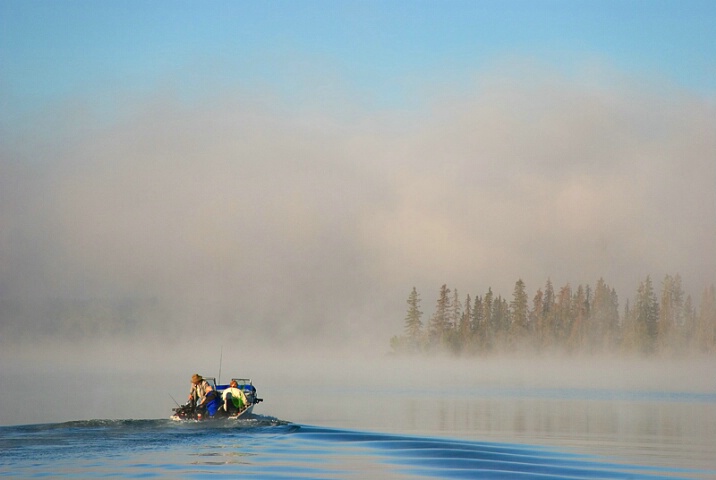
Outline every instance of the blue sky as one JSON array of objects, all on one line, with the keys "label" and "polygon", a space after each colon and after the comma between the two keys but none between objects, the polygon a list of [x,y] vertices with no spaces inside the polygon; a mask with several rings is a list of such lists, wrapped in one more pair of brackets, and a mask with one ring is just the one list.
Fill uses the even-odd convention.
[{"label": "blue sky", "polygon": [[411,100],[411,88],[425,82],[458,85],[505,59],[523,58],[572,75],[594,61],[636,78],[655,77],[712,98],[716,87],[716,3],[707,1],[498,1],[355,1],[181,2],[39,1],[0,1],[0,78],[5,115],[83,95],[111,95],[117,91],[150,92],[168,84],[184,94],[204,96],[219,88],[270,86],[288,97],[327,77],[342,84],[341,89],[358,91],[377,104]]}]

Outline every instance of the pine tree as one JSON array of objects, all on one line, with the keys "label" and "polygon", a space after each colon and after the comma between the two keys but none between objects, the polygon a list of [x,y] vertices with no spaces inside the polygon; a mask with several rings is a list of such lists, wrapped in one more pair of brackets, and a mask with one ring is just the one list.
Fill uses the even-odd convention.
[{"label": "pine tree", "polygon": [[547,279],[545,287],[544,300],[544,307],[546,314],[552,311],[554,307],[555,301],[555,295],[553,286],[551,280]]},{"label": "pine tree", "polygon": [[462,308],[457,289],[453,289],[453,295],[452,300],[450,303],[450,328],[455,330],[459,330],[459,325],[462,314]]},{"label": "pine tree", "polygon": [[468,294],[465,301],[465,305],[463,313],[462,312],[459,328],[460,338],[464,347],[470,343],[472,335],[471,320],[473,315],[472,312],[472,301],[470,295]]},{"label": "pine tree", "polygon": [[556,337],[556,329],[555,325],[556,319],[556,299],[553,285],[550,279],[548,278],[545,285],[545,289],[541,319],[542,326],[541,329],[540,342],[541,348],[549,348],[555,345]]},{"label": "pine tree", "polygon": [[586,333],[588,325],[588,303],[587,290],[580,284],[577,289],[572,301],[572,307],[569,330],[569,334],[567,340],[567,348],[571,351],[578,351],[582,350],[585,344]]},{"label": "pine tree", "polygon": [[658,315],[658,304],[650,276],[647,276],[646,280],[640,284],[637,294],[636,315],[636,320],[639,327],[639,332],[641,337],[638,342],[643,352],[651,352],[654,346],[657,333]]},{"label": "pine tree", "polygon": [[712,284],[709,288],[705,289],[702,296],[696,331],[696,342],[698,349],[702,352],[712,352],[716,350],[716,290]]},{"label": "pine tree", "polygon": [[678,274],[673,277],[667,274],[662,283],[662,288],[657,329],[657,350],[664,352],[673,352],[683,350],[684,346],[681,340],[683,337],[680,332],[684,326],[683,304],[684,298],[684,293],[681,286],[681,278]]},{"label": "pine tree", "polygon": [[530,314],[530,322],[533,327],[532,333],[533,337],[532,339],[534,347],[538,350],[543,348],[542,339],[544,330],[544,326],[542,317],[544,310],[544,295],[541,289],[538,289],[533,299],[533,305]]},{"label": "pine tree", "polygon": [[462,308],[457,289],[453,289],[453,293],[452,300],[449,307],[449,325],[446,337],[446,343],[451,352],[457,355],[462,351],[464,344],[464,339],[461,330]]},{"label": "pine tree", "polygon": [[654,349],[657,331],[659,311],[659,307],[650,277],[651,276],[647,276],[646,280],[641,282],[637,290],[637,294],[634,308],[625,313],[622,346],[625,351],[645,353],[651,353]]},{"label": "pine tree", "polygon": [[510,324],[510,340],[512,344],[518,344],[523,342],[527,337],[529,332],[528,315],[528,296],[525,289],[525,285],[521,278],[515,284],[513,294],[513,298],[510,304],[511,321]]},{"label": "pine tree", "polygon": [[615,289],[611,288],[611,300],[609,307],[611,311],[608,323],[608,344],[612,347],[616,347],[620,341],[621,335],[620,329],[621,323],[619,316],[619,300]]},{"label": "pine tree", "polygon": [[697,321],[696,313],[691,295],[687,295],[684,305],[684,324],[681,333],[681,340],[687,349],[695,348],[695,336]]},{"label": "pine tree", "polygon": [[588,333],[589,341],[592,351],[603,351],[611,349],[615,346],[617,341],[619,324],[618,301],[616,296],[616,292],[607,285],[601,277],[597,282],[592,302],[590,323]]},{"label": "pine tree", "polygon": [[627,300],[623,319],[621,347],[623,352],[628,353],[638,353],[643,351],[643,342],[647,335],[646,332],[646,326],[637,319],[638,312],[636,308],[631,308],[629,300]]},{"label": "pine tree", "polygon": [[486,323],[484,317],[484,306],[482,298],[479,295],[475,297],[472,310],[471,331],[472,332],[471,339],[471,351],[482,351],[485,347]]},{"label": "pine tree", "polygon": [[572,304],[573,300],[571,287],[568,283],[560,289],[555,306],[553,329],[553,335],[557,344],[562,347],[566,346],[569,333],[571,329],[572,317]]},{"label": "pine tree", "polygon": [[490,286],[483,299],[483,312],[484,330],[483,343],[485,350],[489,351],[493,349],[495,345],[495,337],[497,328],[494,322],[493,313],[493,301],[494,303],[493,293]]},{"label": "pine tree", "polygon": [[499,296],[493,300],[492,315],[492,323],[495,329],[494,340],[495,346],[502,349],[509,346],[508,341],[508,335],[510,328],[510,315],[508,301]]},{"label": "pine tree", "polygon": [[444,284],[441,288],[434,313],[430,323],[430,330],[431,344],[440,347],[444,347],[447,339],[447,334],[450,327],[449,323],[450,315],[450,289]]},{"label": "pine tree", "polygon": [[619,344],[623,352],[631,352],[635,350],[633,338],[636,336],[631,334],[634,329],[635,331],[635,322],[633,319],[632,310],[630,307],[630,301],[628,298],[625,304],[624,311],[620,328],[620,339]]},{"label": "pine tree", "polygon": [[407,300],[408,306],[408,310],[405,319],[405,332],[407,339],[408,346],[411,351],[419,351],[422,340],[422,335],[423,323],[421,319],[423,312],[422,313],[419,308],[420,300],[419,294],[414,286]]}]

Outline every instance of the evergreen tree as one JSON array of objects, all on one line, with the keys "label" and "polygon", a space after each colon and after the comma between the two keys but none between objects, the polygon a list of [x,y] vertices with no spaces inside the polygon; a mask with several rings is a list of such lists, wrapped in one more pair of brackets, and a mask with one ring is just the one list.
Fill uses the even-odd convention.
[{"label": "evergreen tree", "polygon": [[605,351],[613,348],[616,344],[618,336],[619,321],[618,306],[618,300],[616,296],[616,292],[607,285],[601,277],[597,282],[592,302],[590,323],[588,333],[590,346],[592,351]]},{"label": "evergreen tree", "polygon": [[637,290],[637,294],[634,308],[625,315],[623,333],[623,348],[625,351],[645,353],[652,352],[654,348],[658,322],[658,305],[651,280],[648,275],[646,280],[641,282]]},{"label": "evergreen tree", "polygon": [[513,298],[510,304],[511,321],[510,324],[510,339],[511,343],[522,343],[527,337],[529,332],[528,315],[528,296],[526,292],[525,285],[521,278],[517,280],[513,292]]},{"label": "evergreen tree", "polygon": [[472,313],[471,330],[472,330],[471,343],[471,347],[472,351],[482,351],[485,347],[486,323],[484,317],[484,304],[482,299],[479,295],[475,297]]},{"label": "evergreen tree", "polygon": [[545,285],[545,289],[541,319],[542,326],[541,327],[542,332],[540,336],[540,343],[542,348],[549,348],[554,346],[556,338],[556,329],[555,325],[556,321],[556,298],[553,285],[550,279],[548,278]]},{"label": "evergreen tree", "polygon": [[684,305],[684,324],[681,333],[681,340],[686,347],[687,348],[691,348],[695,346],[695,336],[697,320],[695,309],[693,305],[692,297],[689,294],[686,298]]},{"label": "evergreen tree", "polygon": [[536,349],[539,350],[543,348],[542,338],[544,333],[543,315],[544,309],[544,295],[541,289],[538,289],[533,299],[533,305],[530,314],[530,322],[533,327],[532,333],[533,335],[533,344]]},{"label": "evergreen tree", "polygon": [[459,328],[460,336],[463,346],[469,344],[472,336],[471,320],[473,315],[472,312],[472,301],[470,295],[468,294],[465,301],[465,307],[461,317]]},{"label": "evergreen tree", "polygon": [[[449,345],[452,352],[457,355],[461,354],[465,352],[469,352],[472,334],[471,329],[472,301],[469,294],[467,295],[464,310],[459,300],[453,295],[453,315],[459,315],[459,319],[456,323],[454,328],[450,331],[450,336]],[[454,307],[455,304],[459,304],[457,308]]]},{"label": "evergreen tree", "polygon": [[627,344],[629,343],[629,335],[628,333],[631,328],[631,317],[630,300],[627,298],[624,309],[624,312],[620,326],[619,337],[618,343],[622,351],[626,352],[630,350]]},{"label": "evergreen tree", "polygon": [[462,306],[459,297],[457,289],[454,289],[453,294],[452,300],[450,304],[450,328],[457,330],[459,329],[459,325],[462,314]]},{"label": "evergreen tree", "polygon": [[572,301],[572,306],[569,330],[569,334],[567,340],[567,347],[569,351],[578,351],[582,350],[585,344],[586,333],[588,325],[588,301],[587,290],[580,283]]},{"label": "evergreen tree", "polygon": [[641,283],[637,292],[636,315],[636,321],[639,326],[638,331],[640,335],[638,342],[643,352],[652,352],[657,333],[658,315],[658,304],[650,276],[647,276],[646,280]]},{"label": "evergreen tree", "polygon": [[506,300],[499,296],[493,300],[492,315],[492,323],[495,329],[494,338],[494,345],[502,350],[508,346],[508,334],[510,327],[510,323],[509,306]]},{"label": "evergreen tree", "polygon": [[621,333],[620,330],[621,324],[619,316],[619,300],[615,289],[611,288],[611,300],[609,308],[611,309],[611,315],[608,325],[608,340],[609,344],[615,347],[618,345]]},{"label": "evergreen tree", "polygon": [[458,355],[463,349],[464,339],[461,330],[462,308],[457,289],[453,289],[453,293],[452,300],[449,307],[449,322],[448,331],[446,337],[446,343],[451,352]]},{"label": "evergreen tree", "polygon": [[495,337],[497,328],[494,322],[493,313],[493,301],[494,303],[493,293],[490,286],[483,299],[483,308],[484,312],[483,317],[485,325],[483,339],[483,343],[485,350],[489,351],[493,349],[495,345]]},{"label": "evergreen tree", "polygon": [[571,329],[572,318],[572,291],[570,285],[567,284],[560,289],[555,306],[554,320],[553,325],[553,337],[558,345],[562,347],[566,346],[569,333]]},{"label": "evergreen tree", "polygon": [[550,313],[554,309],[555,301],[555,295],[553,286],[551,280],[548,278],[545,285],[544,302],[544,313]]},{"label": "evergreen tree", "polygon": [[405,319],[405,332],[407,339],[408,346],[411,351],[416,351],[420,349],[423,333],[423,323],[421,319],[423,312],[419,310],[420,299],[419,294],[414,286],[407,300],[408,308]]},{"label": "evergreen tree", "polygon": [[662,283],[662,288],[657,329],[657,350],[663,352],[673,352],[682,350],[685,346],[681,340],[683,337],[680,332],[684,326],[683,304],[684,298],[684,293],[681,286],[681,278],[678,274],[675,276],[666,275]]},{"label": "evergreen tree", "polygon": [[450,303],[450,290],[445,284],[441,287],[435,310],[430,322],[430,333],[431,343],[433,346],[444,347],[447,339],[447,335],[450,327],[450,312],[451,308]]},{"label": "evergreen tree", "polygon": [[623,352],[628,353],[637,353],[643,350],[642,346],[643,340],[646,336],[646,327],[637,321],[637,311],[635,308],[631,308],[629,299],[626,301],[623,319],[621,346]]},{"label": "evergreen tree", "polygon": [[702,296],[696,331],[696,345],[701,352],[711,352],[716,351],[716,290],[712,284],[709,288],[705,289]]}]

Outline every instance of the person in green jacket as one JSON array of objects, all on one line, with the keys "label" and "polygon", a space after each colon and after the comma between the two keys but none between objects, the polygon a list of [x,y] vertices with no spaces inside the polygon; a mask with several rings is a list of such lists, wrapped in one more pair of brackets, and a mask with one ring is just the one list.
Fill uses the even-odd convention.
[{"label": "person in green jacket", "polygon": [[241,389],[238,388],[238,384],[235,380],[231,380],[229,388],[225,389],[222,395],[224,402],[224,409],[226,413],[230,415],[235,413],[240,412],[246,408],[248,402],[244,393]]}]

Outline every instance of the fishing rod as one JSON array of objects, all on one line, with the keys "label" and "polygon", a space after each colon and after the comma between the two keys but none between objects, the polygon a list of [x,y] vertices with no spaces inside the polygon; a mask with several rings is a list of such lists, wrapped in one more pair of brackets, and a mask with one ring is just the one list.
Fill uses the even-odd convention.
[{"label": "fishing rod", "polygon": [[174,402],[177,406],[177,407],[181,407],[181,406],[174,398],[170,393],[169,395],[170,397]]},{"label": "fishing rod", "polygon": [[223,360],[223,346],[222,344],[220,351],[220,363],[218,376],[218,380],[217,384],[220,385],[221,385],[221,380],[220,382],[221,375],[221,371]]}]

